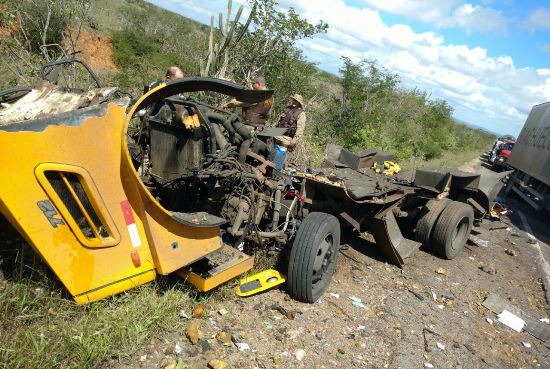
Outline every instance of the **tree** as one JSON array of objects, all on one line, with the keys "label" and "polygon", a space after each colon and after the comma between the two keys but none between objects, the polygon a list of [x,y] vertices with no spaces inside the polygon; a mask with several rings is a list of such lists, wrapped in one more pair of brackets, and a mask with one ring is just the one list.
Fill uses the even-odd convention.
[{"label": "tree", "polygon": [[[8,0],[3,5],[1,22],[4,27],[10,30],[12,38],[2,39],[0,47],[2,60],[8,68],[20,79],[29,84],[31,76],[36,75],[40,64],[54,60],[68,53],[74,52],[83,23],[86,18],[90,5],[89,0],[37,0],[33,1],[27,0],[20,1]],[[69,46],[69,50],[64,50],[58,47],[59,53],[52,52],[43,46],[52,44]]]}]

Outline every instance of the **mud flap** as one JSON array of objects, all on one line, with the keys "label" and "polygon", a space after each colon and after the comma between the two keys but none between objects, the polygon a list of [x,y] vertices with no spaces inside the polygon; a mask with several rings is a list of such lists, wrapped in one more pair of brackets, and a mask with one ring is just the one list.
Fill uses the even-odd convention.
[{"label": "mud flap", "polygon": [[487,199],[487,205],[490,210],[494,204],[495,199],[499,192],[502,187],[501,185],[501,180],[513,171],[503,171],[505,172],[495,173],[493,172],[487,173],[481,176],[479,186],[479,190]]},{"label": "mud flap", "polygon": [[404,266],[404,259],[410,257],[414,251],[420,247],[421,243],[406,238],[402,235],[392,210],[391,208],[368,220],[367,224],[375,239],[377,245],[388,259],[392,263],[400,267]]}]

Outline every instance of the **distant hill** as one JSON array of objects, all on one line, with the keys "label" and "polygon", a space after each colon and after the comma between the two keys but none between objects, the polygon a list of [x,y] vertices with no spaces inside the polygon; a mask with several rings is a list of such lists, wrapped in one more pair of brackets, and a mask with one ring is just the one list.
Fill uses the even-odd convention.
[{"label": "distant hill", "polygon": [[483,131],[487,133],[495,136],[499,136],[503,134],[501,133],[496,132],[486,129],[486,128],[473,123],[468,122],[461,120],[457,118],[454,118],[454,121],[458,124],[466,125],[466,126]]}]

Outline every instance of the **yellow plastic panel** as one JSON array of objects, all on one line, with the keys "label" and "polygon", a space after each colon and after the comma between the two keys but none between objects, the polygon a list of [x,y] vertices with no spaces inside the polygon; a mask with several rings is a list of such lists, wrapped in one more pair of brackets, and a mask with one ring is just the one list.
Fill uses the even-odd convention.
[{"label": "yellow plastic panel", "polygon": [[[0,163],[0,211],[44,259],[79,303],[91,301],[120,292],[153,279],[156,272],[166,274],[179,269],[219,249],[222,245],[219,227],[200,228],[182,224],[171,218],[172,214],[157,202],[140,180],[132,164],[126,144],[126,129],[138,102],[127,116],[124,107],[110,103],[105,112],[70,125],[49,125],[39,131],[0,132],[0,157],[5,158]],[[52,188],[45,175],[48,170],[76,173],[97,215],[108,229],[105,237],[97,232],[93,238],[78,233],[81,227],[72,220],[63,200]],[[143,96],[140,101],[165,87],[159,86]]]},{"label": "yellow plastic panel", "polygon": [[[103,201],[88,172],[83,168],[71,165],[52,163],[45,163],[37,166],[35,172],[37,179],[46,192],[49,198],[52,199],[53,204],[59,211],[64,220],[69,226],[79,241],[86,247],[103,247],[114,246],[120,242],[120,234],[113,221],[106,209]],[[108,236],[102,237],[100,233],[96,231],[94,237],[86,237],[66,206],[66,200],[62,200],[50,182],[46,177],[46,173],[55,173],[56,175],[68,173],[72,173],[77,177],[85,192],[85,196],[89,199],[92,207],[92,211],[96,214],[100,222],[105,228],[105,232]],[[81,203],[69,184],[64,182],[63,184],[78,204],[79,210],[86,215],[87,223],[93,225],[89,228],[94,229],[94,223],[85,206]]]}]

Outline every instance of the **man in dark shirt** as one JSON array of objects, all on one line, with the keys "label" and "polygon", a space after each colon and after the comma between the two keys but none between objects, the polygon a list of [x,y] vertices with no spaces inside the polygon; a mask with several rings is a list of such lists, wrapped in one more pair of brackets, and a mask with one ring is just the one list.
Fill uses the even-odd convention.
[{"label": "man in dark shirt", "polygon": [[[244,121],[245,124],[256,127],[260,126],[264,126],[268,117],[273,104],[273,99],[272,97],[268,99],[260,102],[259,103],[249,104],[235,100],[233,100],[227,103],[220,105],[221,108],[228,108],[241,107]],[[252,88],[255,90],[265,90],[267,89],[265,77],[259,76],[252,80]]]},{"label": "man in dark shirt", "polygon": [[283,136],[276,136],[276,142],[291,151],[295,148],[304,132],[306,121],[306,115],[304,109],[304,104],[303,97],[297,93],[291,96],[289,103],[280,117],[276,127],[281,128],[286,128],[287,130]]}]

